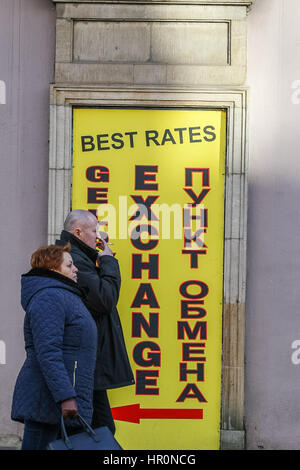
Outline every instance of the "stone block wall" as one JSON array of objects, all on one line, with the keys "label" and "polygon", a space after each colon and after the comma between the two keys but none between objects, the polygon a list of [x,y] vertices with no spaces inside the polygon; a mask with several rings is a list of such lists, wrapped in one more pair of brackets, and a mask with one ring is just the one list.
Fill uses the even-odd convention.
[{"label": "stone block wall", "polygon": [[246,14],[250,1],[195,2],[110,2],[93,1],[89,3],[83,2],[57,2],[56,51],[56,62],[55,83],[64,83],[150,85],[193,86],[203,85],[210,86],[228,86],[243,85],[246,77]]}]

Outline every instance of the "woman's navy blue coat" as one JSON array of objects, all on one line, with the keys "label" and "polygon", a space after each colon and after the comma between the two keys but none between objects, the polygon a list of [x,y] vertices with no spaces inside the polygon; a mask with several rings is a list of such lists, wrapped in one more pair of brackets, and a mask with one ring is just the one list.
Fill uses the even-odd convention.
[{"label": "woman's navy blue coat", "polygon": [[22,276],[21,304],[25,311],[24,330],[25,347],[27,356],[16,381],[13,399],[11,417],[17,421],[31,420],[44,423],[55,424],[60,422],[61,410],[60,402],[72,397],[76,398],[79,413],[87,422],[91,422],[93,410],[92,406],[97,342],[97,329],[94,321],[89,312],[82,302],[82,292],[75,282],[57,273],[47,270],[35,269]]}]

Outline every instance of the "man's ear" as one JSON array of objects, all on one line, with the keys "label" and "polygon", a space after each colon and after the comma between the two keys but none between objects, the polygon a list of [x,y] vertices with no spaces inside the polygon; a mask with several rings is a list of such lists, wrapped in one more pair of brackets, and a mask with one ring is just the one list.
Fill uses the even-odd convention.
[{"label": "man's ear", "polygon": [[81,236],[81,229],[79,228],[74,228],[72,233],[78,238],[82,237]]}]

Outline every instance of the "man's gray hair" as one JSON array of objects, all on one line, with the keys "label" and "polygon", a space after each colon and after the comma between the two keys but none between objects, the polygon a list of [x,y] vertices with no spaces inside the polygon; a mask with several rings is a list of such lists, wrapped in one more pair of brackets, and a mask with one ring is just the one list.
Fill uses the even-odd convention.
[{"label": "man's gray hair", "polygon": [[91,212],[84,210],[77,209],[72,211],[71,211],[66,218],[64,224],[64,230],[65,230],[72,233],[75,228],[86,224],[89,223],[94,216]]}]

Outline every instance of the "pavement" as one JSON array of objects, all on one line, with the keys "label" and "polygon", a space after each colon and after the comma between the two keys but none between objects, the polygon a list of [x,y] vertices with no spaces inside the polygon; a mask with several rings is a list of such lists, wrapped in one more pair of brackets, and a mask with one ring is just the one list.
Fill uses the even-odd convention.
[{"label": "pavement", "polygon": [[19,436],[11,434],[7,434],[9,435],[0,435],[0,450],[20,450],[21,446],[21,439]]}]

